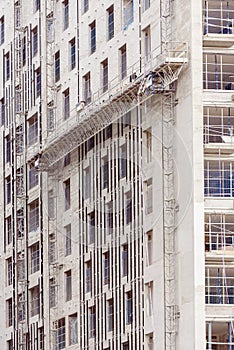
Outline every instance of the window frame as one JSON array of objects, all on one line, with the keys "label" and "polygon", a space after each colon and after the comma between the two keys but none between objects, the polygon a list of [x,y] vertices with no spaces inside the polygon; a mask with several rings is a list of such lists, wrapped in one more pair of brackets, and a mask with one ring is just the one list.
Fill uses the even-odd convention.
[{"label": "window frame", "polygon": [[127,73],[127,47],[125,43],[119,50],[120,60],[120,78],[122,81],[125,77],[126,79]]},{"label": "window frame", "polygon": [[107,41],[111,40],[114,36],[114,5],[112,4],[107,10]]},{"label": "window frame", "polygon": [[54,58],[54,69],[55,83],[57,83],[60,79],[60,50],[59,50],[55,53]]},{"label": "window frame", "polygon": [[90,40],[90,55],[92,55],[96,50],[96,20],[93,21],[93,22],[89,24]]},{"label": "window frame", "polygon": [[28,214],[29,218],[28,222],[28,226],[29,232],[34,232],[38,230],[40,226],[40,213],[39,198],[36,198],[36,199],[29,203],[29,207]]},{"label": "window frame", "polygon": [[4,43],[5,39],[5,25],[4,14],[0,19],[0,46]]},{"label": "window frame", "polygon": [[65,0],[64,2],[63,0],[63,30],[65,31],[69,26],[69,0]]},{"label": "window frame", "polygon": [[76,64],[76,45],[75,38],[73,38],[73,39],[69,41],[70,49],[70,70],[73,70],[75,68]]}]

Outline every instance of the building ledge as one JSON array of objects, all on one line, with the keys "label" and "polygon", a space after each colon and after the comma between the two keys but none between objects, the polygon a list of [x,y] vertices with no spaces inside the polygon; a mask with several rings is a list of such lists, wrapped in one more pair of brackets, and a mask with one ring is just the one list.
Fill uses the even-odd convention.
[{"label": "building ledge", "polygon": [[204,89],[203,92],[203,105],[206,106],[218,106],[223,107],[221,106],[227,107],[231,106],[230,107],[234,105],[234,90],[218,90],[208,89]]},{"label": "building ledge", "polygon": [[234,34],[222,34],[211,33],[203,35],[203,47],[223,47],[228,48],[234,45]]},{"label": "building ledge", "polygon": [[228,247],[224,247],[224,249],[217,250],[213,250],[205,253],[205,258],[210,261],[215,262],[218,264],[221,264],[222,267],[222,260],[224,257],[225,261],[233,261],[234,259],[234,247],[230,246],[226,246]]},{"label": "building ledge", "polygon": [[221,154],[222,154],[231,155],[229,154],[234,154],[234,137],[232,136],[222,136],[224,142],[222,143],[210,143],[204,144],[204,150],[205,154],[217,154],[220,150]]},{"label": "building ledge", "polygon": [[226,318],[228,320],[233,318],[234,308],[234,304],[211,304],[207,305],[207,303],[205,309],[206,317],[207,319],[211,320],[219,321],[217,320],[225,321]]}]

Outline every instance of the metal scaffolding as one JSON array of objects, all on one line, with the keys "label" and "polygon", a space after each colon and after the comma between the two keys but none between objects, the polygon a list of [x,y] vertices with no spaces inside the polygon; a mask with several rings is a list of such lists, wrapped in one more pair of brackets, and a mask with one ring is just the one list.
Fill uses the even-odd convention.
[{"label": "metal scaffolding", "polygon": [[[176,214],[177,206],[175,192],[174,150],[174,126],[175,118],[174,114],[175,100],[174,92],[167,93],[166,90],[162,98],[162,154],[163,184],[163,231],[164,253],[164,306],[165,328],[165,350],[176,350],[176,343],[177,321],[179,314],[178,306],[176,304],[176,288],[175,245],[176,223]],[[161,37],[162,51],[167,45],[167,43],[172,41],[172,0],[161,0]]]},{"label": "metal scaffolding", "polygon": [[[58,161],[81,144],[129,111],[136,107],[137,103],[142,103],[152,94],[162,93],[169,90],[174,82],[177,80],[182,68],[187,62],[187,44],[180,42],[171,42],[166,44],[163,52],[159,53],[158,49],[154,50],[145,72],[141,71],[139,62],[129,69],[129,74],[124,81],[119,82],[119,78],[117,84],[110,89],[106,94],[101,94],[100,91],[94,94],[92,102],[86,106],[81,111],[77,111],[66,120],[56,127],[55,131],[50,134],[45,141],[45,143],[42,147],[42,153],[40,163],[41,170],[47,170],[53,166]],[[132,79],[134,73],[135,79]]]},{"label": "metal scaffolding", "polygon": [[27,207],[26,184],[26,155],[25,151],[26,145],[25,134],[25,116],[23,110],[23,43],[25,31],[22,25],[22,0],[15,2],[14,8],[15,38],[14,36],[15,61],[14,102],[15,117],[13,123],[13,148],[13,163],[12,170],[13,192],[14,214],[14,244],[13,248],[14,254],[14,301],[15,305],[14,314],[14,348],[21,350],[26,349],[27,341],[28,314],[27,285],[28,276],[27,265],[27,245],[26,214]]}]

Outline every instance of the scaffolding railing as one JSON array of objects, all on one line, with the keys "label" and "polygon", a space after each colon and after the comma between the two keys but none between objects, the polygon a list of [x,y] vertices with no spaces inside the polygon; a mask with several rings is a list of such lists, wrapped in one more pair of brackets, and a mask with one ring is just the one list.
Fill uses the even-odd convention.
[{"label": "scaffolding railing", "polygon": [[206,233],[205,236],[205,251],[207,252],[218,251],[216,250],[221,251],[225,250],[227,251],[234,252],[234,232],[221,232],[211,231],[213,232]]},{"label": "scaffolding railing", "polygon": [[[217,271],[217,276],[210,275],[206,275],[205,290],[205,300],[206,304],[234,304],[234,278],[230,276],[223,276],[222,273],[222,269],[221,267],[221,272]],[[226,273],[228,273],[228,269],[226,269]],[[230,272],[232,272],[231,269]]]},{"label": "scaffolding railing", "polygon": [[208,321],[206,325],[206,349],[212,350],[215,349],[226,349],[230,350],[233,349],[234,345],[234,341],[233,322],[231,318],[229,322],[222,322]]},{"label": "scaffolding railing", "polygon": [[203,9],[203,20],[204,34],[230,34],[234,34],[234,10],[233,1],[225,1],[209,0],[204,2]]},{"label": "scaffolding railing", "polygon": [[225,143],[232,144],[234,141],[234,131],[233,126],[210,125],[209,125],[205,125],[204,128],[204,142],[205,144],[212,143]]},{"label": "scaffolding railing", "polygon": [[[92,94],[91,102],[82,109],[78,107],[70,111],[70,117],[66,120],[61,120],[57,122],[55,131],[49,134],[42,148],[41,168],[47,169],[68,153],[92,136],[135,107],[136,103],[140,103],[149,97],[150,93],[161,93],[166,90],[170,90],[170,86],[176,81],[182,68],[187,62],[187,54],[188,52],[187,43],[181,42],[172,42],[166,44],[166,49],[160,54],[160,47],[154,50],[152,54],[151,59],[143,72],[140,66],[140,60],[128,69],[128,73],[125,79],[121,80],[119,76],[109,83],[109,88],[107,92],[103,94],[103,88]],[[153,72],[153,79],[147,77],[151,76]]]},{"label": "scaffolding railing", "polygon": [[216,54],[204,54],[203,61],[203,89],[228,90],[234,90],[234,72],[233,59],[232,55],[224,54],[226,55]]}]

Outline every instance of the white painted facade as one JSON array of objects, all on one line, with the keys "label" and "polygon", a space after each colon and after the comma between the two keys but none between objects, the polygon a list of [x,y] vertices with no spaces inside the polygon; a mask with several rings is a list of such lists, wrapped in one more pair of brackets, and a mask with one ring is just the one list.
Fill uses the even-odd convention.
[{"label": "white painted facade", "polygon": [[103,1],[85,0],[3,1],[0,5],[0,81],[1,145],[0,170],[1,196],[0,291],[0,348],[6,350],[64,349],[135,350],[232,349],[234,343],[233,320],[234,289],[233,276],[233,240],[234,234],[233,179],[234,68],[233,64],[234,26],[234,1],[213,0],[205,1],[175,0]]}]

